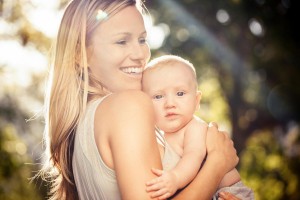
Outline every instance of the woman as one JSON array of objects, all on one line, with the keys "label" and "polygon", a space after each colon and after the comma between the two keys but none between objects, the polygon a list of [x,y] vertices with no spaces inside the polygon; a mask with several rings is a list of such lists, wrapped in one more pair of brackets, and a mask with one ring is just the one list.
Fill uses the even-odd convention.
[{"label": "woman", "polygon": [[[142,4],[133,0],[72,0],[66,8],[59,30],[46,100],[46,126],[45,130],[48,158],[43,171],[50,179],[52,184],[52,199],[151,199],[145,188],[145,182],[152,179],[156,176],[151,173],[151,168],[162,168],[161,159],[169,159],[168,149],[164,149],[163,142],[158,144],[155,136],[153,107],[151,100],[141,91],[141,84],[142,72],[150,57],[150,51],[146,41],[147,34],[142,15]],[[236,165],[238,160],[231,140],[214,125],[208,129],[207,146],[208,158],[201,171],[190,185],[173,199],[208,199],[212,197],[222,177]]]}]

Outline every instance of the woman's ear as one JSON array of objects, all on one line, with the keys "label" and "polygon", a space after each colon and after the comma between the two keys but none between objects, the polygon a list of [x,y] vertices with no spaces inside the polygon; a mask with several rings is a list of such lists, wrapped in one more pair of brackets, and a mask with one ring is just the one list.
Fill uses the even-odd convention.
[{"label": "woman's ear", "polygon": [[[80,50],[79,45],[76,46],[76,51],[75,60],[76,64],[80,66],[83,66],[83,62],[87,62],[88,67],[89,66],[89,62],[90,58],[93,53],[93,47],[91,45],[87,47],[86,47],[85,51],[86,55],[85,58],[84,59],[82,55],[81,52],[81,48]],[[85,59],[86,59],[86,61],[82,60]]]}]

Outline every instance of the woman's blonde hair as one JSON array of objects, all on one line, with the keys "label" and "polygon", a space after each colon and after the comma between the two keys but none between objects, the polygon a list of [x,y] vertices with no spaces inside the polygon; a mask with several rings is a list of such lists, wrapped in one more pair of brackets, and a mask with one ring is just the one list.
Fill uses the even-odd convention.
[{"label": "woman's blonde hair", "polygon": [[104,18],[99,17],[99,11],[105,14],[108,14],[108,18],[125,7],[135,5],[140,9],[142,3],[137,0],[72,0],[66,7],[60,26],[54,51],[49,78],[48,86],[45,98],[45,135],[44,135],[46,147],[45,153],[46,157],[44,166],[40,173],[43,178],[51,183],[50,199],[78,199],[78,196],[73,176],[72,165],[72,160],[74,140],[76,129],[80,118],[84,113],[88,100],[94,96],[102,96],[106,94],[99,80],[96,80],[94,76],[88,70],[87,48],[91,45],[91,38],[95,30]]}]

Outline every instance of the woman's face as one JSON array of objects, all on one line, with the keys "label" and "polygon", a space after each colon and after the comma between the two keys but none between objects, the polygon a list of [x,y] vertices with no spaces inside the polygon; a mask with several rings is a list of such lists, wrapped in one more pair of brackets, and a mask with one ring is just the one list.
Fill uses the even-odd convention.
[{"label": "woman's face", "polygon": [[105,88],[112,92],[122,91],[128,89],[141,89],[141,84],[142,72],[150,57],[150,50],[146,40],[147,33],[146,32],[143,18],[141,14],[135,6],[128,6],[112,16],[109,16],[107,20],[102,21],[95,31],[92,37],[91,45],[88,49],[88,64],[92,72]]}]

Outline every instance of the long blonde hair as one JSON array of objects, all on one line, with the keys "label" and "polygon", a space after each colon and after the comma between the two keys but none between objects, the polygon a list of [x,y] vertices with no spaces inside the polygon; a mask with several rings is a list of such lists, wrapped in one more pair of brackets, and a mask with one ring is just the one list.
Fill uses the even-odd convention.
[{"label": "long blonde hair", "polygon": [[92,36],[95,30],[101,21],[97,17],[97,13],[101,10],[108,14],[109,17],[124,7],[137,4],[137,7],[142,6],[140,1],[138,5],[135,0],[73,0],[67,5],[61,22],[53,55],[53,59],[49,76],[48,86],[45,98],[45,132],[44,136],[46,147],[45,153],[46,157],[44,166],[40,174],[51,184],[50,199],[78,199],[76,187],[73,176],[72,165],[72,160],[74,140],[76,129],[80,118],[85,111],[85,108],[89,99],[95,96],[103,96],[106,94],[99,80],[96,80],[90,72],[89,73],[86,48],[90,45]]}]

